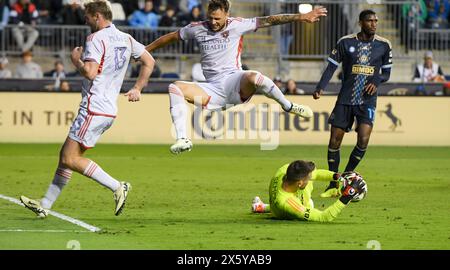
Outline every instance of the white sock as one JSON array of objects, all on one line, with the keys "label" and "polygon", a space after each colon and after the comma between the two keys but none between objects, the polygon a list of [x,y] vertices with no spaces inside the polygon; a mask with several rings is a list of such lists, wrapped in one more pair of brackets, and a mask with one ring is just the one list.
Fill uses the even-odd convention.
[{"label": "white sock", "polygon": [[170,84],[169,87],[170,109],[171,117],[172,117],[172,121],[175,127],[177,139],[187,138],[186,126],[187,112],[187,106],[185,102],[184,96],[181,90],[174,84]]},{"label": "white sock", "polygon": [[108,188],[113,192],[117,190],[120,186],[120,182],[113,178],[98,166],[95,162],[91,161],[83,173],[86,176],[94,180],[100,184]]},{"label": "white sock", "polygon": [[41,206],[46,209],[50,209],[51,208],[53,204],[59,196],[63,189],[70,179],[72,175],[72,171],[69,169],[58,167],[56,171],[52,182],[48,188],[48,189],[44,197],[41,201]]},{"label": "white sock", "polygon": [[278,102],[285,111],[289,111],[292,107],[292,103],[288,100],[286,98],[279,88],[278,88],[270,78],[259,73],[257,74],[255,84],[256,88],[266,96]]}]

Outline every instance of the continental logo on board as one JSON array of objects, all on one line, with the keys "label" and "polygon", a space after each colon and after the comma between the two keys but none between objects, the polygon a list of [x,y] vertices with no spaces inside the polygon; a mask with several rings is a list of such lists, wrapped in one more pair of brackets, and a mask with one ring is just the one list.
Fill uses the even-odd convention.
[{"label": "continental logo on board", "polygon": [[358,65],[353,65],[352,68],[352,74],[356,74],[369,75],[371,76],[372,75],[375,73],[375,68],[374,66]]}]

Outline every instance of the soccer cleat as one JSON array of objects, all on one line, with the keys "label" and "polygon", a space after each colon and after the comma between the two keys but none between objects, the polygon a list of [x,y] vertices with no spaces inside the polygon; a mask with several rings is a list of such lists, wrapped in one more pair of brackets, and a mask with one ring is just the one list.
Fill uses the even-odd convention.
[{"label": "soccer cleat", "polygon": [[32,211],[40,218],[44,218],[48,216],[48,210],[44,209],[41,205],[39,201],[31,199],[30,199],[22,195],[21,197],[20,195],[20,200],[24,205],[24,206]]},{"label": "soccer cleat", "polygon": [[131,189],[131,184],[126,182],[121,182],[121,184],[119,188],[114,192],[114,198],[116,205],[115,210],[115,214],[116,216],[120,215],[125,205],[126,200],[128,195],[128,193]]},{"label": "soccer cleat", "polygon": [[337,188],[328,188],[330,189],[326,189],[322,194],[321,192],[320,197],[324,198],[339,197],[341,195],[339,189]]},{"label": "soccer cleat", "polygon": [[310,118],[313,116],[313,112],[309,106],[292,103],[292,106],[289,112],[297,115],[304,118]]},{"label": "soccer cleat", "polygon": [[193,146],[193,145],[190,139],[184,138],[180,139],[178,139],[175,144],[174,144],[170,147],[170,151],[174,154],[179,154],[185,151],[191,151]]},{"label": "soccer cleat", "polygon": [[255,213],[265,213],[265,210],[266,206],[258,196],[257,196],[253,199],[252,204],[252,212]]}]

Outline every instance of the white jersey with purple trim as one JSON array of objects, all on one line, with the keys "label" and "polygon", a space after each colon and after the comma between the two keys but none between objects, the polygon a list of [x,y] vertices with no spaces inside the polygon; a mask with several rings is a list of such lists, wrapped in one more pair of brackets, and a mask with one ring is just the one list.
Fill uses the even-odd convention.
[{"label": "white jersey with purple trim", "polygon": [[111,25],[88,36],[86,42],[83,61],[94,61],[99,64],[98,74],[93,81],[86,79],[83,80],[82,89],[82,99],[80,107],[85,108],[91,114],[115,117],[117,110],[117,98],[120,92],[129,62],[131,57],[136,59],[146,52],[145,47],[128,34],[120,31],[112,24]]},{"label": "white jersey with purple trim", "polygon": [[257,18],[246,19],[244,18],[233,18],[228,18],[226,27],[221,32],[215,32],[211,31],[207,21],[192,23],[184,27],[179,30],[179,35],[182,40],[195,39],[199,45],[201,56],[201,63],[204,75],[207,81],[214,81],[223,74],[237,70],[241,70],[241,56],[243,44],[243,35],[249,32],[257,30]]}]

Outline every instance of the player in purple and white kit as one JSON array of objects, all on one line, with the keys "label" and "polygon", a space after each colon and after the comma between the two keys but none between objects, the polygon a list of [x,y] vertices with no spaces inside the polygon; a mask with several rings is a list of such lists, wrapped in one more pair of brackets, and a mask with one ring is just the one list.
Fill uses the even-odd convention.
[{"label": "player in purple and white kit", "polygon": [[130,102],[139,101],[141,91],[146,84],[154,66],[154,59],[145,49],[145,47],[128,34],[120,31],[112,24],[112,14],[109,1],[103,0],[94,0],[85,4],[86,22],[91,28],[92,32],[86,39],[86,49],[83,56],[83,47],[77,47],[72,51],[71,58],[73,64],[84,78],[82,86],[82,98],[78,115],[71,126],[68,137],[61,149],[59,163],[53,179],[44,197],[40,201],[21,196],[20,199],[25,206],[34,212],[40,217],[46,217],[50,209],[75,171],[88,177],[111,190],[114,194],[115,204],[114,215],[119,215],[124,207],[128,192],[131,187],[129,183],[120,182],[112,177],[93,161],[82,156],[87,149],[94,147],[101,134],[111,127],[116,116],[117,110],[117,100],[129,62],[131,57],[138,59],[142,62],[140,74],[133,88],[125,94]]},{"label": "player in purple and white kit", "polygon": [[243,35],[261,28],[299,21],[311,23],[319,21],[319,17],[326,16],[327,10],[321,6],[306,14],[282,14],[248,19],[229,17],[229,0],[209,0],[207,13],[208,21],[191,23],[177,31],[164,35],[145,47],[150,52],[167,45],[182,40],[195,39],[200,47],[202,68],[207,83],[196,83],[180,81],[169,84],[170,111],[177,136],[177,142],[169,149],[175,154],[192,150],[192,142],[187,136],[186,126],[187,110],[186,101],[194,104],[194,97],[200,100],[204,109],[226,108],[227,104],[236,105],[248,102],[257,90],[266,96],[278,102],[285,111],[293,113],[305,118],[311,118],[312,110],[304,105],[295,104],[286,99],[284,95],[272,80],[257,71],[243,71],[241,67],[241,57],[243,41]]}]

